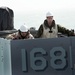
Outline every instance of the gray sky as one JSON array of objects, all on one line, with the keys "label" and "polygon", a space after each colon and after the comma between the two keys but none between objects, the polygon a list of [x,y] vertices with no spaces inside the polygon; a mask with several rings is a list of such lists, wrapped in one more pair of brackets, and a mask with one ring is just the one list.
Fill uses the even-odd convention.
[{"label": "gray sky", "polygon": [[[74,11],[75,11],[75,0],[0,0],[0,8],[2,6],[6,6],[12,9],[13,9],[15,16],[14,15],[14,20],[15,28],[19,28],[20,25],[24,23],[24,20],[26,24],[30,26],[35,26],[35,25],[38,27],[39,27],[38,24],[39,26],[41,22],[42,22],[45,17],[45,13],[47,13],[47,11],[49,11],[53,13],[55,15],[53,16],[57,18],[56,19],[59,24],[66,25],[65,27],[71,28],[75,28],[74,24],[75,26],[74,15],[73,17],[74,12],[71,11]],[[35,14],[38,10],[40,14],[41,10],[44,15],[44,18],[43,16],[42,20],[38,21],[40,15],[37,14],[33,16],[32,14],[35,12]],[[65,15],[61,16],[63,14],[59,14],[58,12],[58,11],[62,12],[62,13]],[[69,11],[71,12],[67,13],[64,14],[64,11]],[[31,22],[31,18],[34,18],[34,21],[33,22]],[[25,14],[29,14],[31,16],[27,17],[29,16]],[[37,26],[36,24],[36,23],[34,25],[34,22],[36,22],[37,22],[37,24]],[[36,18],[38,20],[36,21],[35,18]],[[57,16],[57,12],[59,15]],[[71,18],[72,20],[70,23]],[[52,12],[56,12],[56,13],[54,13]],[[43,12],[44,10],[44,14]],[[62,19],[63,18],[65,19]]]},{"label": "gray sky", "polygon": [[21,12],[26,11],[30,11],[43,10],[47,10],[52,9],[50,10],[63,9],[75,9],[75,0],[0,0],[0,6],[7,6],[11,8],[16,12],[20,11]]}]

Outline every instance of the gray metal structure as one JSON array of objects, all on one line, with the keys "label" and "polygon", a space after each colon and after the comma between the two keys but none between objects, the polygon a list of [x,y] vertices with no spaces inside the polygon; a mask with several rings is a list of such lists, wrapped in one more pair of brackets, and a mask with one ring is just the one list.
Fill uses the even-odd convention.
[{"label": "gray metal structure", "polygon": [[14,19],[14,14],[13,10],[7,7],[0,7],[0,31],[6,30],[10,30],[14,29],[14,21],[13,23]]},{"label": "gray metal structure", "polygon": [[75,37],[69,37],[65,38],[61,38],[45,39],[40,39],[24,40],[12,40],[0,39],[0,75],[39,75],[37,74],[42,75],[75,75],[75,48],[74,44],[75,42]]}]

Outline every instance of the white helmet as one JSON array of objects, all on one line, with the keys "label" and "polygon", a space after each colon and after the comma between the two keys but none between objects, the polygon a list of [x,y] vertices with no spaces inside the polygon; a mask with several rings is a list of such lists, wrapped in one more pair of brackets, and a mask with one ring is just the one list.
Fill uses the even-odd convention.
[{"label": "white helmet", "polygon": [[28,30],[28,28],[24,25],[23,24],[20,28],[20,31],[23,32],[27,32]]},{"label": "white helmet", "polygon": [[53,16],[50,12],[47,12],[46,17]]}]

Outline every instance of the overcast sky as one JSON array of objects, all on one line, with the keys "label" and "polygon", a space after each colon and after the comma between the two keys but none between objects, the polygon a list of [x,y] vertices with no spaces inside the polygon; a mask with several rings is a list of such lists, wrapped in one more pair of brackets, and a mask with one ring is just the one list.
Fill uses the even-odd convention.
[{"label": "overcast sky", "polygon": [[[73,11],[75,11],[75,0],[0,0],[0,8],[1,6],[6,6],[10,8],[14,11],[14,14],[15,16],[14,16],[14,25],[15,25],[15,28],[19,28],[19,25],[24,23],[23,21],[25,21],[25,23],[27,23],[29,26],[32,26],[32,25],[35,26],[36,25],[31,22],[31,19],[30,19],[32,16],[34,19],[33,21],[35,21],[35,17],[36,19],[39,19],[39,17],[38,18],[34,15],[31,14],[35,12],[36,13],[37,11],[39,11],[39,14],[41,12],[43,13],[44,10],[44,13],[47,13],[49,10],[52,13],[55,12],[55,15],[54,16],[60,19],[59,20],[58,19],[56,19],[58,23],[63,24],[63,25],[66,25],[67,27],[73,28],[74,27],[75,28],[75,20],[74,20],[74,16],[73,15],[74,15],[74,12]],[[38,21],[36,26],[40,27],[38,25],[40,25],[40,24],[37,24],[42,22],[42,20],[40,21],[40,20]],[[61,17],[60,16],[62,15],[62,13],[65,15],[67,15],[65,17],[63,16]],[[27,14],[31,15],[29,19],[28,15],[26,16],[26,12]],[[59,15],[58,15],[58,17],[57,17],[57,15],[56,15],[56,11]],[[62,19],[62,20],[60,20],[62,17],[64,17],[64,20]],[[68,15],[68,10],[71,10],[69,11],[70,14]],[[64,11],[67,11],[67,13],[64,14]],[[62,12],[61,14],[58,13],[59,11]],[[68,23],[71,20],[71,22],[70,23]],[[35,14],[38,15],[38,14]],[[72,14],[73,13],[73,15]],[[25,16],[23,17],[23,16]],[[28,20],[27,19],[28,18]],[[42,16],[43,16],[43,15]],[[72,16],[71,15],[72,15]],[[22,17],[21,16],[22,16]],[[20,18],[21,17],[21,18]],[[72,20],[71,19],[72,19]],[[28,21],[29,20],[29,21]],[[62,20],[63,20],[63,21]],[[62,22],[61,21],[62,21]],[[68,25],[69,24],[69,25]]]},{"label": "overcast sky", "polygon": [[21,12],[26,11],[30,11],[43,10],[49,10],[52,9],[50,10],[63,9],[70,9],[68,10],[72,9],[70,10],[75,9],[75,0],[0,0],[0,6],[7,6],[11,8],[16,12],[20,11]]}]

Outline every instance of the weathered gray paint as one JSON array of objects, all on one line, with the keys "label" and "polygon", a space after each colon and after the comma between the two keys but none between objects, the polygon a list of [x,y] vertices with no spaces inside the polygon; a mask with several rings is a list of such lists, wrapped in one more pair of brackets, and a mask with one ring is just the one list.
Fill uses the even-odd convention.
[{"label": "weathered gray paint", "polygon": [[[62,38],[46,39],[40,39],[24,40],[13,40],[11,41],[3,39],[0,38],[0,75],[39,75],[37,74],[42,75],[75,75],[75,45],[74,47],[75,43],[75,37],[70,37],[72,38]],[[55,64],[56,60],[58,60],[57,63],[56,62]],[[58,63],[58,67],[57,65]]]},{"label": "weathered gray paint", "polygon": [[75,37],[72,37],[71,40],[72,51],[72,55],[73,63],[72,62],[73,65],[73,69],[72,67],[73,71],[73,75],[75,75]]},{"label": "weathered gray paint", "polygon": [[[51,59],[51,66],[56,69],[64,69],[66,65],[66,61],[65,56],[66,58],[66,53],[65,49],[64,49],[61,47],[55,47],[51,50],[50,51],[50,56],[54,59]],[[61,59],[63,59],[61,61],[63,62],[59,65],[55,64],[54,60],[58,59],[56,58]],[[54,53],[57,52],[60,51],[61,53],[61,55],[59,56],[55,56]]]},{"label": "weathered gray paint", "polygon": [[21,55],[22,59],[22,71],[27,71],[27,65],[25,64],[27,64],[26,60],[27,56],[26,58],[27,54],[26,56],[26,50],[24,49],[21,50],[22,54],[21,52],[22,57]]},{"label": "weathered gray paint", "polygon": [[[72,75],[72,72],[70,60],[70,56],[69,49],[71,48],[69,48],[71,44],[70,43],[70,38],[58,38],[54,39],[40,39],[26,40],[19,40],[11,41],[11,56],[12,62],[11,60],[12,64],[12,75],[34,75],[32,74],[37,75],[39,75],[37,74],[42,75]],[[51,65],[50,63],[51,61],[50,51],[55,47],[62,47],[66,52],[66,57],[65,55],[66,62],[66,66],[62,69],[54,69]],[[31,57],[30,57],[32,53],[30,52],[35,48],[37,48],[39,50],[38,48],[42,48],[46,51],[46,55],[44,55],[41,53],[37,53],[35,57],[33,58],[37,58],[40,57],[38,58],[42,57],[47,61],[46,68],[43,70],[39,70],[39,68],[37,72],[37,70],[33,70],[33,68],[31,66]],[[21,54],[21,50],[24,49],[25,49],[27,53],[27,67],[28,67],[26,72],[22,71],[22,61],[20,60],[22,60],[21,56],[22,58]],[[40,65],[40,60],[39,63]],[[32,66],[34,66],[33,64]]]},{"label": "weathered gray paint", "polygon": [[10,41],[6,40],[5,39],[3,43],[5,44],[3,45],[4,47],[3,53],[4,57],[3,59],[5,60],[3,60],[4,66],[4,75],[11,75],[11,69],[12,71],[11,66],[11,46]]},{"label": "weathered gray paint", "polygon": [[[30,64],[32,69],[36,71],[40,71],[45,69],[47,65],[47,60],[46,62],[45,58],[41,57],[35,57],[36,53],[39,53],[43,55],[46,55],[46,51],[42,48],[35,48],[31,50],[30,53],[30,61],[31,63]],[[38,64],[38,67],[35,63],[38,59],[38,63],[39,61],[40,60],[42,64],[40,64],[42,65]]]},{"label": "weathered gray paint", "polygon": [[0,75],[11,75],[11,53],[10,50],[11,52],[10,45],[10,41],[0,38]]},{"label": "weathered gray paint", "polygon": [[4,68],[3,61],[3,46],[2,42],[3,42],[1,38],[0,40],[0,75],[4,75],[3,72],[4,74],[3,69],[4,69],[3,66]]}]

